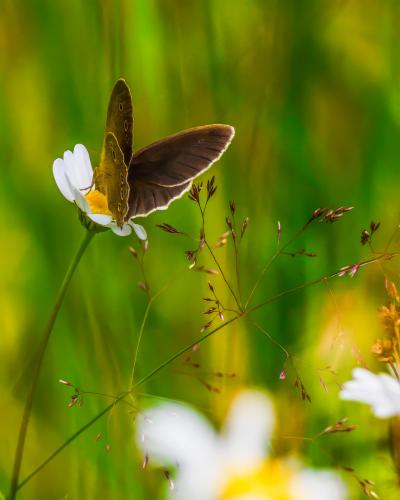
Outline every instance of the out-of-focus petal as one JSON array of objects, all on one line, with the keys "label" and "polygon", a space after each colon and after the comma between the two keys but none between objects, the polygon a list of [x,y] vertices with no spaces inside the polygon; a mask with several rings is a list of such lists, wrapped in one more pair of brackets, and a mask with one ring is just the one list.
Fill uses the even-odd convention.
[{"label": "out-of-focus petal", "polygon": [[227,420],[222,439],[225,452],[225,459],[231,466],[242,470],[249,469],[256,467],[263,462],[267,454],[267,445],[273,429],[274,423],[274,412],[272,404],[270,400],[266,395],[259,391],[249,390],[238,395],[233,402]]},{"label": "out-of-focus petal", "polygon": [[357,368],[352,371],[353,379],[345,383],[340,394],[341,399],[361,402],[370,405],[374,414],[379,418],[386,418],[400,414],[400,383],[395,379],[387,374],[383,373],[378,375],[374,374],[368,370],[361,368]]},{"label": "out-of-focus petal", "polygon": [[138,238],[142,240],[147,240],[147,235],[146,231],[142,225],[136,224],[132,221],[129,222],[129,223],[135,232]]},{"label": "out-of-focus petal", "polygon": [[163,404],[157,407],[153,408],[138,416],[137,423],[137,441],[143,452],[148,454],[149,458],[153,459],[161,465],[178,465],[184,467],[192,463],[201,464],[206,468],[211,456],[215,456],[217,439],[215,433],[204,418],[189,408],[179,404]]},{"label": "out-of-focus petal", "polygon": [[65,171],[65,164],[62,159],[58,158],[53,163],[53,175],[56,183],[59,189],[63,195],[68,201],[73,202],[74,200],[74,195],[70,188],[70,185],[67,179]]},{"label": "out-of-focus petal", "polygon": [[74,160],[75,168],[79,185],[77,187],[81,190],[86,190],[91,187],[93,178],[93,171],[90,159],[89,154],[85,146],[81,144],[77,144],[74,148]]},{"label": "out-of-focus petal", "polygon": [[344,500],[348,498],[346,487],[338,475],[332,472],[323,470],[319,471],[307,469],[304,469],[295,474],[291,481],[290,488],[292,500]]}]

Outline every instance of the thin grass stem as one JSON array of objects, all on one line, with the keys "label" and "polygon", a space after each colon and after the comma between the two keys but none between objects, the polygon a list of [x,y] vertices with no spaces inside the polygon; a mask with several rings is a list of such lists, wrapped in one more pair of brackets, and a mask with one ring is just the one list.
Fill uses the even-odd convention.
[{"label": "thin grass stem", "polygon": [[283,246],[279,248],[279,243],[274,253],[267,262],[262,270],[255,283],[253,287],[245,304],[245,310],[247,309],[251,302],[255,293],[259,286],[265,274],[275,260],[281,255],[282,255],[289,246],[308,228],[310,224],[308,222],[294,234],[294,236],[287,241]]},{"label": "thin grass stem", "polygon": [[95,233],[91,231],[87,231],[65,275],[64,279],[57,295],[56,300],[51,313],[50,318],[44,331],[37,355],[30,381],[30,385],[26,399],[22,420],[20,425],[11,481],[10,492],[8,498],[14,500],[18,489],[19,476],[24,452],[26,437],[29,424],[34,399],[44,357],[53,329],[54,325],[65,296],[68,287],[76,269],[86,249]]}]

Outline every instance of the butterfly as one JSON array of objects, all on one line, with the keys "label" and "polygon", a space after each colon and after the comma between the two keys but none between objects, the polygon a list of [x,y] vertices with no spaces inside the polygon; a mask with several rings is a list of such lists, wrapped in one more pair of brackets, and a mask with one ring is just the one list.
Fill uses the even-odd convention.
[{"label": "butterfly", "polygon": [[220,124],[206,125],[188,129],[155,142],[133,153],[133,110],[131,92],[124,79],[119,79],[112,90],[107,113],[105,136],[99,165],[94,172],[94,184],[96,189],[106,196],[108,208],[117,224],[121,227],[130,219],[139,216],[144,217],[156,210],[166,209],[170,203],[189,191],[193,180],[211,167],[224,153],[233,139],[235,131],[232,126]]}]

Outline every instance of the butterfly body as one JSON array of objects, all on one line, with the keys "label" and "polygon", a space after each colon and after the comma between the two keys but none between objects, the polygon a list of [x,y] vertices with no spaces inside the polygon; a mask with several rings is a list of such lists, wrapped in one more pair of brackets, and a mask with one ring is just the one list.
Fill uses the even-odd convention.
[{"label": "butterfly body", "polygon": [[106,196],[109,209],[120,228],[130,218],[147,215],[156,210],[166,209],[172,201],[180,197],[189,190],[193,180],[211,167],[213,163],[219,159],[229,145],[234,135],[233,126],[218,124],[202,126],[188,129],[153,143],[133,154],[133,110],[130,90],[125,81],[120,78],[115,85],[111,95],[107,116],[106,131],[100,163],[95,172],[95,188]]}]

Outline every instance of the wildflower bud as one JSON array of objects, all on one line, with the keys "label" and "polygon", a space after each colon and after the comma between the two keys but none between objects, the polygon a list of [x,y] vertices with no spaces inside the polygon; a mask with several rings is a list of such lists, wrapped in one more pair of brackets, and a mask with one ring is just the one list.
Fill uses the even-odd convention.
[{"label": "wildflower bud", "polygon": [[247,217],[245,217],[243,221],[241,230],[241,234],[240,238],[242,239],[244,234],[245,233],[248,226],[249,218]]},{"label": "wildflower bud", "polygon": [[378,230],[380,226],[380,222],[375,223],[375,222],[372,221],[370,224],[371,235]]},{"label": "wildflower bud", "polygon": [[68,386],[72,386],[72,385],[69,381],[62,379],[61,378],[58,382],[61,384]]},{"label": "wildflower bud", "polygon": [[286,370],[284,369],[280,372],[279,377],[280,380],[285,380],[286,378]]},{"label": "wildflower bud", "polygon": [[188,260],[193,260],[195,255],[195,251],[189,250],[187,251],[185,251],[185,255]]},{"label": "wildflower bud", "polygon": [[129,251],[133,257],[137,258],[137,252],[133,247],[129,247]]},{"label": "wildflower bud", "polygon": [[71,408],[76,405],[79,399],[78,400],[78,396],[79,395],[75,394],[71,397],[71,399],[67,406],[69,408]]},{"label": "wildflower bud", "polygon": [[356,265],[352,266],[350,272],[349,270],[349,275],[353,278],[357,272],[358,272],[360,268],[360,264],[354,264]]},{"label": "wildflower bud", "polygon": [[167,223],[162,223],[164,224],[156,224],[156,228],[157,227],[168,233],[173,234],[184,234],[171,225]]},{"label": "wildflower bud", "polygon": [[370,241],[370,233],[366,230],[365,229],[361,232],[361,236],[360,241],[363,246],[369,241]]},{"label": "wildflower bud", "polygon": [[213,275],[218,275],[218,271],[213,269],[204,268],[203,271],[208,274]]},{"label": "wildflower bud", "polygon": [[200,202],[200,193],[202,189],[203,184],[201,181],[200,183],[194,184],[193,184],[191,189],[189,193],[189,199],[198,203]]},{"label": "wildflower bud", "polygon": [[351,268],[352,267],[348,265],[346,266],[341,267],[339,271],[338,276],[341,277],[347,274],[348,272]]},{"label": "wildflower bud", "polygon": [[219,248],[223,246],[227,243],[227,239],[225,238],[220,239],[222,238],[220,238],[218,242],[215,244],[215,248]]},{"label": "wildflower bud", "polygon": [[214,176],[209,180],[207,182],[207,201],[215,194],[217,187],[214,185],[215,181],[215,176]]},{"label": "wildflower bud", "polygon": [[355,207],[339,207],[339,208],[332,210],[332,209],[325,213],[325,214],[322,221],[324,222],[328,222],[333,223],[337,220],[342,217],[344,213],[351,211]]},{"label": "wildflower bud", "polygon": [[321,217],[327,210],[327,208],[318,208],[314,210],[308,222],[309,223],[310,223],[315,220]]},{"label": "wildflower bud", "polygon": [[329,221],[332,216],[334,213],[335,212],[331,209],[332,210],[328,210],[324,216],[323,220],[325,221]]},{"label": "wildflower bud", "polygon": [[211,325],[212,324],[212,320],[208,322],[204,325],[203,326],[200,331],[200,333],[204,333]]},{"label": "wildflower bud", "polygon": [[164,469],[164,475],[168,482],[170,491],[173,491],[175,487],[169,472],[167,469]]}]

